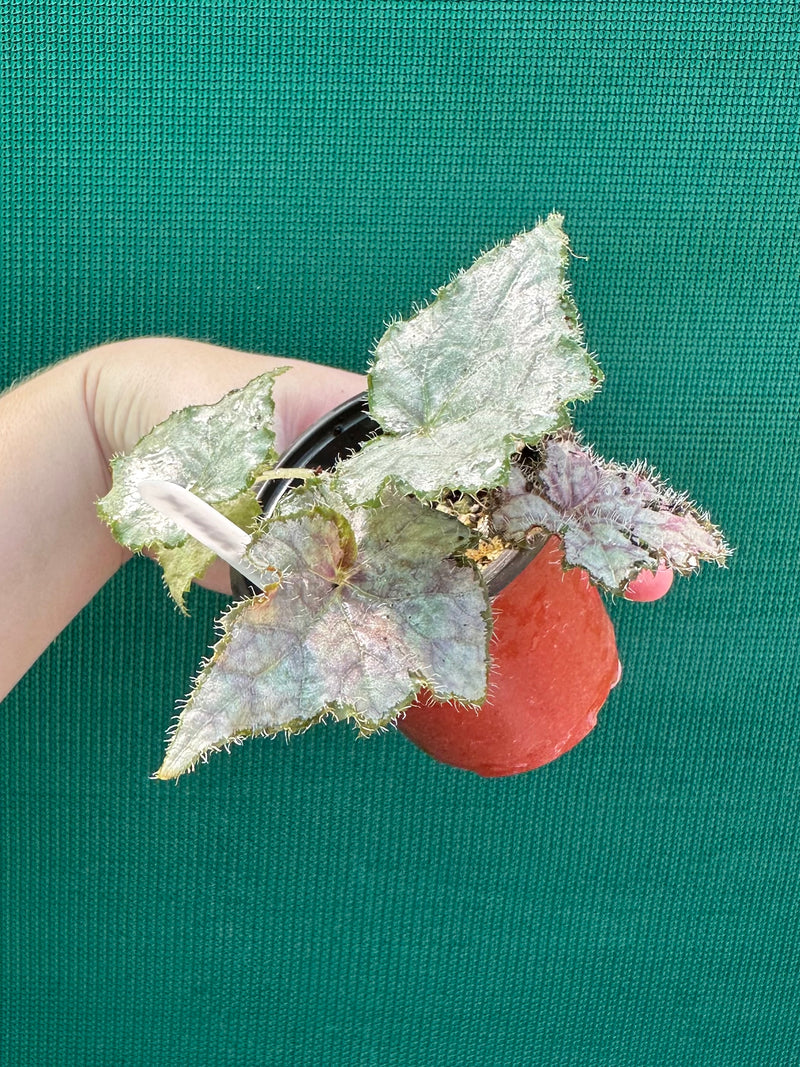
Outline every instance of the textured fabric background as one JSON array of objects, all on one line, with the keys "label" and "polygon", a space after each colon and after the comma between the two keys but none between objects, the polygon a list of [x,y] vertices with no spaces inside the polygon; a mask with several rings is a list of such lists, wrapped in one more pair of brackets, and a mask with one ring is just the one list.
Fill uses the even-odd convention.
[{"label": "textured fabric background", "polygon": [[1,1062],[5,1065],[306,1065],[628,1067],[782,1067],[800,1062],[798,905],[800,793],[797,541],[800,464],[798,349],[798,9],[792,2],[430,2],[53,0],[2,4],[2,284],[0,291],[0,385],[97,342],[141,334],[174,334],[360,368],[389,315],[405,313],[481,250],[558,208],[575,247],[574,294],[607,382],[576,420],[609,458],[646,458],[709,509],[738,551],[727,571],[708,568],[655,605],[612,604],[625,671],[591,736],[557,763],[517,779],[489,781],[437,765],[394,732],[359,743],[348,725],[318,728],[290,743],[251,742],[175,784],[151,782],[174,706],[210,642],[221,597],[195,592],[189,622],[174,612],[149,561],[134,560],[71,625],[3,705]]}]

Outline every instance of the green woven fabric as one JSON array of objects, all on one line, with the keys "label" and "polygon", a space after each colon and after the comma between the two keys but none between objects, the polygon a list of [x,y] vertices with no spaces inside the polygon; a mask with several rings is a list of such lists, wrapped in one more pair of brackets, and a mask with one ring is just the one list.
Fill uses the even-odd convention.
[{"label": "green woven fabric", "polygon": [[386,319],[409,310],[481,250],[558,209],[575,246],[574,293],[607,382],[576,420],[605,455],[627,462],[641,455],[707,506],[737,549],[728,571],[709,568],[655,605],[611,605],[625,671],[594,732],[567,756],[528,776],[490,781],[436,764],[394,731],[360,743],[346,724],[315,729],[289,743],[254,741],[174,784],[152,782],[174,706],[210,641],[220,597],[195,592],[188,622],[172,609],[149,560],[132,561],[58,639],[3,705],[0,1062],[7,1066],[206,1065],[661,1067],[782,1067],[800,1062],[798,570],[794,561],[800,498],[800,391],[796,334],[799,252],[798,10],[794,4],[732,0],[636,3],[393,2],[53,0],[2,6],[0,31],[6,57],[2,82],[0,384],[109,338],[169,333],[361,369]]}]

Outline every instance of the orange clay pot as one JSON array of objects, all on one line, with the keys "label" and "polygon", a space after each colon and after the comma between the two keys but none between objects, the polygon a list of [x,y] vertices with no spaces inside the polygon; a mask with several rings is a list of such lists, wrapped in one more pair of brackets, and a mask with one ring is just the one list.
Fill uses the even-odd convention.
[{"label": "orange clay pot", "polygon": [[397,723],[404,736],[438,761],[488,777],[521,774],[554,760],[580,742],[597,723],[597,715],[620,676],[621,669],[612,624],[598,591],[579,568],[563,572],[558,539],[553,537],[529,565],[493,599],[494,633],[492,638],[488,698],[478,711],[453,703],[435,703],[425,691]]}]

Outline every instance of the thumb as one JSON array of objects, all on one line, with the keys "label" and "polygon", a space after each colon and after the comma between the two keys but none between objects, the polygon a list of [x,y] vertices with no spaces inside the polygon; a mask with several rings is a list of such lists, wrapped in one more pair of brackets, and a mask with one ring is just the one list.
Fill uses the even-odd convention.
[{"label": "thumb", "polygon": [[[280,455],[294,440],[325,413],[366,388],[366,377],[346,371],[298,360],[250,353],[185,339],[166,337],[145,337],[104,345],[87,353],[87,404],[105,461],[120,452],[128,452],[152,428],[182,407],[217,403],[228,391],[240,388],[259,375],[283,366],[290,369],[276,378],[273,389],[276,450]],[[198,584],[231,596],[228,565],[216,559]]]},{"label": "thumb", "polygon": [[191,405],[215,403],[230,390],[242,387],[257,376],[282,366],[290,369],[276,379],[274,386],[276,448],[279,453],[325,412],[365,389],[367,380],[360,374],[298,360],[257,354],[179,338],[145,337],[101,346],[91,351],[89,401],[97,435],[106,460],[116,453],[130,451],[140,438],[178,409]]}]

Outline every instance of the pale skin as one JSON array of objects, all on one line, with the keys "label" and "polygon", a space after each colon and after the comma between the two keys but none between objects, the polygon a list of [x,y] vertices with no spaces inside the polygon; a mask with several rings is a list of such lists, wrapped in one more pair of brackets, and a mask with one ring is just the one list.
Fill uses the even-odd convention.
[{"label": "pale skin", "polygon": [[[58,634],[132,555],[115,541],[96,513],[94,502],[110,489],[109,459],[114,453],[128,451],[144,434],[174,411],[191,404],[209,404],[275,366],[292,368],[276,379],[274,389],[276,446],[279,453],[322,414],[365,389],[366,378],[350,372],[290,359],[248,353],[178,338],[158,337],[127,340],[97,347],[59,363],[0,396],[0,699],[4,698]],[[230,594],[227,565],[214,563],[201,584]]]},{"label": "pale skin", "polygon": [[[212,403],[266,371],[281,366],[291,369],[276,379],[274,389],[276,446],[279,453],[323,414],[367,387],[363,375],[302,361],[243,352],[179,338],[144,337],[102,345],[58,363],[0,395],[0,697],[1,701],[66,625],[132,555],[113,540],[108,527],[98,519],[94,503],[110,489],[109,459],[116,453],[128,451],[147,432],[173,412],[188,405]],[[629,599],[656,599],[668,590],[673,575],[668,571],[655,575],[644,573],[629,590]],[[214,563],[201,584],[230,595],[227,564]]]}]

